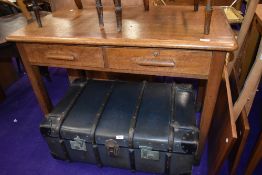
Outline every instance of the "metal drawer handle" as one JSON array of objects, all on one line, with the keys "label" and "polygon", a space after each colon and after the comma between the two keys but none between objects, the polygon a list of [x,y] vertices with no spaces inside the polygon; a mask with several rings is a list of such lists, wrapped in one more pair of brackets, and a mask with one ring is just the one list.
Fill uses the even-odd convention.
[{"label": "metal drawer handle", "polygon": [[165,67],[175,67],[175,63],[171,58],[165,59],[149,58],[133,58],[133,61],[137,64],[141,66],[150,66]]},{"label": "metal drawer handle", "polygon": [[72,61],[76,58],[72,55],[68,55],[64,54],[60,53],[62,54],[58,53],[47,53],[46,56],[48,59],[61,60]]}]

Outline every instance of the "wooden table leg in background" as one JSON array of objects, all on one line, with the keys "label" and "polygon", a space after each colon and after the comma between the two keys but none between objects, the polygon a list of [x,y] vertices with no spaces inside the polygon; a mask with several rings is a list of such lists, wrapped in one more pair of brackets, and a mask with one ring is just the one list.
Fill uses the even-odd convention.
[{"label": "wooden table leg in background", "polygon": [[201,116],[200,130],[200,134],[199,147],[196,158],[199,160],[200,157],[204,149],[206,140],[207,138],[211,123],[212,119],[212,117],[217,98],[218,92],[222,78],[223,69],[225,61],[226,56],[226,52],[222,52],[216,51],[213,54],[211,66],[207,84],[203,108]]},{"label": "wooden table leg in background", "polygon": [[196,111],[199,112],[200,112],[202,108],[205,95],[206,85],[206,81],[204,80],[199,80],[198,83],[197,99],[196,100]]},{"label": "wooden table leg in background", "polygon": [[44,83],[40,74],[38,66],[34,66],[29,63],[28,58],[24,50],[23,45],[24,44],[18,43],[17,46],[18,49],[20,54],[25,68],[32,86],[38,101],[41,108],[45,115],[52,111],[52,103],[50,99],[47,91],[44,85]]},{"label": "wooden table leg in background", "polygon": [[86,76],[86,72],[83,70],[71,69],[67,69],[68,79],[71,84],[75,79],[83,78],[87,78]]}]

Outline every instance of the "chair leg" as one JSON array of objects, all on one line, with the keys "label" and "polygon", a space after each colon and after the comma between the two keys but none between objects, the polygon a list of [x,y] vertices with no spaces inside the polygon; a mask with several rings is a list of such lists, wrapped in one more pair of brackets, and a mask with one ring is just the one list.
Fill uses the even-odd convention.
[{"label": "chair leg", "polygon": [[204,34],[208,35],[210,32],[210,28],[212,15],[213,9],[211,4],[211,0],[208,0],[207,2],[205,14],[205,21],[204,30]]},{"label": "chair leg", "polygon": [[116,16],[117,22],[117,30],[119,33],[122,29],[122,11],[121,0],[112,0],[114,1],[115,9]]},{"label": "chair leg", "polygon": [[37,0],[34,0],[32,1],[33,5],[33,9],[37,22],[39,27],[42,27],[42,24],[39,11],[39,7],[36,1]]},{"label": "chair leg", "polygon": [[103,6],[101,0],[96,0],[96,7],[99,20],[99,25],[102,30],[104,28],[103,13]]},{"label": "chair leg", "polygon": [[194,0],[194,11],[198,11],[199,7],[199,0]]},{"label": "chair leg", "polygon": [[144,7],[145,11],[149,11],[149,0],[143,0],[144,4]]}]

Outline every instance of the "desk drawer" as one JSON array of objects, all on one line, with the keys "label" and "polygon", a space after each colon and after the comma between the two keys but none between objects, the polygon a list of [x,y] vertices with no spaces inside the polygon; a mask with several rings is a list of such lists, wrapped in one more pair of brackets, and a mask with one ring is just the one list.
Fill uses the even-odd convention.
[{"label": "desk drawer", "polygon": [[190,51],[178,49],[150,49],[128,48],[106,48],[107,58],[106,67],[113,69],[123,69],[132,71],[149,72],[156,75],[181,75],[190,77],[207,78],[209,71],[212,56],[212,52],[204,51]]},{"label": "desk drawer", "polygon": [[32,64],[41,64],[49,66],[63,66],[68,67],[73,66],[84,67],[88,66],[89,67],[104,67],[104,63],[103,58],[102,49],[98,47],[91,47],[79,46],[57,45],[49,44],[51,45],[43,44],[26,44],[24,48],[25,48],[25,51],[28,56],[29,60]]}]

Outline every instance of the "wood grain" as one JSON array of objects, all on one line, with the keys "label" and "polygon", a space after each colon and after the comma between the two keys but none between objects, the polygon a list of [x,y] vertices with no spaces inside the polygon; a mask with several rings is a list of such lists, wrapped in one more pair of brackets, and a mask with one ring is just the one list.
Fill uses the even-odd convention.
[{"label": "wood grain", "polygon": [[[240,93],[239,97],[235,103],[234,106],[234,115],[236,121],[239,116],[239,115],[245,106],[246,104],[247,106],[247,113],[248,111],[249,112],[253,103],[254,98],[257,91],[258,86],[262,75],[262,39],[260,42],[260,45],[258,50],[256,59],[250,71],[246,80],[243,88],[241,92]],[[248,115],[250,113],[246,114]]]},{"label": "wood grain", "polygon": [[230,62],[228,66],[228,71],[230,75],[232,71],[237,59],[239,58],[239,54],[241,50],[246,37],[248,31],[252,22],[252,20],[254,16],[258,2],[260,1],[258,0],[252,0],[254,1],[250,1],[249,8],[248,6],[247,12],[243,21],[242,24],[239,34],[238,39],[237,37],[238,46],[239,46],[237,50],[234,51],[234,60]]},{"label": "wood grain", "polygon": [[164,74],[167,73],[175,75],[177,73],[185,75],[186,77],[190,76],[197,77],[203,77],[207,78],[209,73],[210,64],[212,56],[212,52],[208,52],[192,51],[184,50],[152,49],[142,49],[136,48],[138,49],[130,48],[106,48],[108,68],[113,69],[122,70],[126,70],[150,72],[155,72],[156,76],[159,72]]},{"label": "wood grain", "polygon": [[17,46],[19,50],[23,63],[30,81],[41,108],[44,113],[45,114],[46,114],[50,113],[53,107],[52,108],[52,103],[48,95],[48,93],[44,85],[44,83],[41,76],[39,72],[39,68],[36,66],[31,66],[28,60],[28,56],[24,49],[24,47],[22,43],[17,43]]},{"label": "wood grain", "polygon": [[[232,111],[233,105],[230,101],[232,102],[231,96],[231,92],[228,91],[228,83],[230,83],[226,79],[227,83],[223,80],[221,84],[219,93],[219,97],[216,104],[218,106],[222,106],[219,108],[215,108],[218,109],[214,113],[212,125],[211,130],[209,134],[208,155],[208,165],[209,169],[208,174],[213,175],[214,175],[218,174],[220,169],[231,150],[237,138],[237,134],[235,122],[234,120]],[[230,99],[225,101],[224,99]]]},{"label": "wood grain", "polygon": [[[8,41],[30,42],[51,43],[81,44],[111,46],[127,46],[150,47],[178,48],[191,49],[213,50],[232,51],[236,49],[237,45],[231,29],[221,8],[214,8],[213,18],[217,20],[212,20],[210,34],[204,36],[203,31],[205,15],[205,10],[201,7],[198,12],[194,12],[191,7],[162,7],[152,8],[146,13],[143,8],[127,8],[123,9],[123,23],[122,32],[117,32],[116,27],[115,11],[109,8],[104,8],[104,19],[105,25],[104,30],[100,31],[96,9],[92,9],[67,11],[57,11],[52,14],[42,18],[44,28],[38,28],[36,23],[33,23],[7,37]],[[164,21],[162,16],[165,16]]]},{"label": "wood grain", "polygon": [[[249,123],[248,121],[247,114],[245,109],[243,109],[238,120],[236,122],[237,133],[238,137],[236,142],[233,147],[229,155],[230,173],[231,175],[235,175],[243,152],[246,144],[250,129]],[[239,83],[237,72],[234,70],[233,71],[229,77],[230,79],[230,84],[232,95],[233,103],[238,97],[240,92],[240,88]],[[216,106],[216,108],[220,108],[220,106]]]},{"label": "wood grain", "polygon": [[222,77],[222,74],[225,61],[226,53],[224,52],[214,52],[211,64],[210,71],[207,84],[204,102],[203,110],[201,116],[200,130],[199,147],[197,154],[198,159],[199,157],[203,151],[208,134],[212,120],[212,117],[219,89]]},{"label": "wood grain", "polygon": [[69,66],[92,67],[99,67],[103,68],[104,66],[103,56],[102,53],[102,49],[98,47],[94,47],[76,46],[78,45],[72,46],[67,45],[45,44],[31,44],[27,43],[25,44],[24,45],[24,49],[26,53],[28,56],[28,60],[33,64],[47,64],[47,63],[54,66],[59,65]]}]

